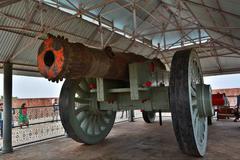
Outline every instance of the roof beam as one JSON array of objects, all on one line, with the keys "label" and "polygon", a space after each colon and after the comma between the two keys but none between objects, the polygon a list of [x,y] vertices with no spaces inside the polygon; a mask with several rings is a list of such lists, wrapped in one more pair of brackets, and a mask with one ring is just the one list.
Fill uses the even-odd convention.
[{"label": "roof beam", "polygon": [[82,10],[73,15],[70,16],[66,18],[58,23],[54,24],[55,25],[48,27],[50,28],[46,28],[42,33],[37,34],[34,38],[34,40],[27,44],[23,47],[17,52],[14,54],[17,55],[23,51],[27,48],[29,47],[38,40],[38,38],[52,30],[61,25],[71,20],[76,18],[76,17],[85,13],[92,10],[102,7],[107,4],[110,3],[117,1],[115,0],[104,0],[104,1],[88,8],[84,10]]},{"label": "roof beam", "polygon": [[13,4],[21,1],[22,0],[4,0],[0,2],[0,8],[2,8]]},{"label": "roof beam", "polygon": [[[223,69],[219,59],[218,54],[215,47],[214,43],[210,44],[212,45],[213,55],[215,56],[218,67],[220,72],[222,72]],[[211,53],[211,52],[210,51],[210,53]]]},{"label": "roof beam", "polygon": [[[181,34],[180,36],[181,46],[185,45],[184,44],[183,38],[184,40],[185,38],[189,33],[186,34],[183,29],[182,24],[181,22],[178,22],[178,17],[181,17],[181,9],[182,11],[181,6],[180,2],[181,4],[181,2],[179,0],[179,5],[178,9],[179,13],[177,17],[174,12],[167,6],[164,4],[163,3],[163,8],[168,12],[170,12],[173,16],[175,20],[175,25],[173,22],[172,25],[175,26],[178,30],[179,28],[179,30]],[[181,21],[181,18],[180,19]]]},{"label": "roof beam", "polygon": [[[164,24],[157,18],[151,14],[152,13],[148,11],[144,8],[137,4],[135,5],[147,14],[153,19],[160,25]],[[154,24],[153,22],[149,22],[150,24],[156,27],[156,29],[159,29],[157,30],[163,31],[163,29],[159,27],[159,26]]]},{"label": "roof beam", "polygon": [[185,3],[189,3],[194,5],[197,6],[210,9],[211,10],[216,11],[220,13],[222,12],[223,13],[237,18],[240,19],[240,15],[234,14],[230,12],[222,10],[221,10],[218,8],[216,8],[202,4],[195,2],[194,2],[190,0],[181,0]]},{"label": "roof beam", "polygon": [[220,73],[219,70],[215,70],[205,71],[203,73],[204,76],[211,76],[216,75],[229,74],[233,74],[240,73],[240,67],[236,68],[223,69]]},{"label": "roof beam", "polygon": [[177,48],[173,48],[165,50],[160,51],[165,54],[168,54],[170,51],[170,53],[175,52],[181,50],[183,50],[193,48],[199,48],[209,44],[213,42],[209,41],[199,44],[194,44],[181,47]]},{"label": "roof beam", "polygon": [[[220,13],[224,20],[225,25],[228,27],[230,27],[230,26],[225,15],[221,12]],[[217,4],[219,9],[222,10],[222,8],[219,2],[219,0],[216,0]],[[228,31],[231,33],[231,30]]]},{"label": "roof beam", "polygon": [[218,55],[204,56],[199,56],[200,59],[204,59],[218,56],[218,57],[222,57],[235,58],[240,58],[240,56],[230,56],[235,53],[230,52],[228,53],[226,53]]},{"label": "roof beam", "polygon": [[[42,31],[35,31],[30,29],[18,28],[4,28],[3,25],[0,29],[1,30],[18,34],[26,36],[31,37],[34,39],[36,39],[36,37],[39,39],[44,40],[45,36],[44,32]],[[54,28],[51,30],[65,34],[70,35],[75,37],[78,38],[82,39],[84,41],[88,40],[86,38],[81,36],[74,33],[68,32],[55,28]],[[22,26],[25,22],[25,18],[24,20],[23,18],[10,15],[3,15],[8,18],[9,18],[15,22],[16,23],[21,23]],[[147,45],[141,43],[139,44],[146,46],[144,47],[152,48],[150,49],[156,50],[156,47]],[[116,28],[113,28],[111,32],[118,34],[117,31],[122,31]],[[42,24],[31,21],[31,25],[33,25],[42,26],[40,25]],[[123,49],[116,47],[118,46],[114,46],[112,47],[119,50],[123,50]],[[90,22],[86,21],[86,23],[91,23],[93,25],[97,25]],[[100,43],[99,42],[91,40],[93,41],[91,42],[98,43]],[[45,25],[46,28],[50,28],[50,26],[47,26]],[[36,36],[40,35],[40,34],[42,35],[38,37]],[[47,6],[51,8],[53,7]],[[129,38],[124,37],[127,39]],[[22,31],[26,30],[25,31],[25,32]],[[58,11],[61,12],[63,11]],[[37,3],[36,1],[35,3]],[[83,21],[85,21],[84,19]],[[89,45],[88,43],[87,45]]]},{"label": "roof beam", "polygon": [[[188,5],[186,1],[185,3],[185,0],[182,1],[185,6],[189,11],[192,15],[202,28],[205,28],[200,22],[196,16]],[[207,30],[205,29],[206,32],[210,35],[207,31],[208,30],[210,30],[221,34],[225,36],[231,36],[231,37],[236,39],[239,40],[240,40],[240,38],[232,35],[227,34],[212,28],[208,28]],[[229,48],[233,48],[238,50],[240,49],[234,46],[218,40],[215,39],[213,40],[217,42],[215,43],[220,43],[225,44],[223,45],[227,48],[231,47]]]},{"label": "roof beam", "polygon": [[[141,20],[143,21],[139,23],[137,28],[139,28],[143,23],[144,25],[145,20],[146,22],[147,20],[150,16],[151,15],[146,15],[148,16],[143,19]],[[161,3],[160,1],[156,7],[155,6],[153,10],[148,13],[152,14],[160,7]]]},{"label": "roof beam", "polygon": [[[30,23],[35,15],[37,11],[37,4],[34,5],[36,6],[34,6],[32,11],[30,10],[29,1],[27,0],[24,1],[25,7],[26,16],[25,19],[25,23],[23,27],[25,29],[26,29],[30,27]],[[11,54],[7,59],[11,61],[17,57],[19,55],[14,54],[17,52],[17,49],[19,46],[24,37],[22,34],[19,38],[18,36],[17,44],[14,48],[12,53]]]},{"label": "roof beam", "polygon": [[[212,28],[212,30],[216,30],[216,32],[222,32],[216,27],[219,26],[213,17],[209,9],[207,7],[206,9],[207,13],[212,21],[214,25],[217,29]],[[221,11],[220,13],[226,26],[229,27],[228,23],[227,22],[223,13]],[[231,38],[231,40],[233,45],[236,46],[236,44],[235,44],[231,35],[232,35],[230,31],[229,37]],[[219,8],[220,8],[220,4],[219,4],[218,0],[216,0],[217,3]],[[202,0],[201,1],[204,6],[205,4],[203,0]],[[223,32],[222,34],[225,33],[227,32]]]},{"label": "roof beam", "polygon": [[215,43],[217,43],[219,45],[224,47],[230,51],[234,52],[239,55],[240,55],[239,50],[240,48],[237,48],[230,45],[229,44],[215,39],[215,41],[214,39]]}]

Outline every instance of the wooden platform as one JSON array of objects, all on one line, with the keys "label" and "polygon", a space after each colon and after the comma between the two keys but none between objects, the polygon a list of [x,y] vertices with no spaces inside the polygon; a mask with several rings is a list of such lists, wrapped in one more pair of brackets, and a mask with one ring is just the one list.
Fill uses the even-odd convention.
[{"label": "wooden platform", "polygon": [[[12,154],[0,155],[0,160],[74,160],[161,160],[171,159],[182,160],[195,160],[195,158],[184,155],[179,149],[173,132],[171,121],[169,120],[163,122],[163,126],[159,126],[158,122],[148,125],[140,119],[133,123],[126,122],[115,125],[107,139],[101,143],[93,146],[80,144],[68,138],[61,138],[37,144],[16,149]],[[204,159],[219,160],[240,160],[240,123],[232,122],[232,120],[226,120],[224,121],[214,121],[213,126],[211,126],[209,132],[208,151]]]}]

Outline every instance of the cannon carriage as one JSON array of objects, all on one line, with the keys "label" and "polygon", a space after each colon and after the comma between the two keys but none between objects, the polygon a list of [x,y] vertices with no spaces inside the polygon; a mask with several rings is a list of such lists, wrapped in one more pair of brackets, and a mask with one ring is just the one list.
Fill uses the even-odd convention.
[{"label": "cannon carriage", "polygon": [[38,65],[40,73],[49,80],[58,82],[59,80],[66,79],[61,90],[59,102],[61,121],[68,135],[74,140],[88,144],[95,144],[103,140],[111,130],[115,120],[116,111],[129,109],[134,110],[139,109],[143,110],[143,115],[145,122],[150,123],[154,122],[155,113],[160,110],[164,112],[171,112],[174,131],[180,148],[184,153],[195,156],[202,156],[206,153],[208,127],[207,122],[207,117],[212,116],[211,101],[211,90],[210,86],[203,83],[203,78],[200,63],[194,49],[185,50],[176,52],[173,58],[170,72],[166,71],[165,67],[161,61],[157,59],[150,60],[138,55],[131,53],[115,53],[109,46],[102,50],[91,48],[79,43],[70,43],[66,38],[49,35],[39,48],[38,59]]}]

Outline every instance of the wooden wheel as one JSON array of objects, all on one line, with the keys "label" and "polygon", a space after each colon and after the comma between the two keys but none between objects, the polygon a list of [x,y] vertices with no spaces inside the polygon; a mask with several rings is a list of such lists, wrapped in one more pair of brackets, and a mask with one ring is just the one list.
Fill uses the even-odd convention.
[{"label": "wooden wheel", "polygon": [[173,127],[175,132],[176,137],[181,150],[185,153],[191,155],[198,156],[202,156],[206,153],[207,139],[208,128],[207,121],[207,116],[201,113],[203,109],[202,100],[202,93],[199,86],[203,86],[203,78],[199,60],[194,50],[186,50],[184,51],[180,51],[175,54],[172,61],[170,77],[170,107],[172,114]]},{"label": "wooden wheel", "polygon": [[155,112],[153,111],[142,111],[142,115],[145,122],[148,123],[154,123],[155,117]]},{"label": "wooden wheel", "polygon": [[92,83],[93,79],[82,79],[78,81],[72,80],[66,80],[63,85],[60,96],[59,104],[61,120],[64,128],[67,133],[69,137],[79,142],[82,142],[88,144],[95,144],[99,142],[105,138],[111,130],[115,120],[116,112],[112,111],[103,111],[99,110],[99,105],[97,101],[96,95],[95,93],[91,93],[89,87],[89,83]]}]

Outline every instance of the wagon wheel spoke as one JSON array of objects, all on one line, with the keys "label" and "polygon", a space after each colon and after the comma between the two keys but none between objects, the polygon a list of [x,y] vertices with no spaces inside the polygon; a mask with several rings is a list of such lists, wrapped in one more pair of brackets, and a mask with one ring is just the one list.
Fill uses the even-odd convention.
[{"label": "wagon wheel spoke", "polygon": [[96,116],[95,127],[95,135],[99,135],[101,132],[99,122],[97,124],[97,120],[98,118]]},{"label": "wagon wheel spoke", "polygon": [[85,131],[88,135],[92,135],[92,127],[93,123],[92,122],[92,117],[94,116],[90,115],[88,119],[88,125],[86,127]]},{"label": "wagon wheel spoke", "polygon": [[91,100],[92,99],[86,98],[77,98],[73,99],[76,100],[74,101],[80,104],[89,104]]},{"label": "wagon wheel spoke", "polygon": [[83,105],[81,106],[75,107],[75,115],[77,115],[81,112],[89,110],[89,107],[91,106],[87,105]]},{"label": "wagon wheel spoke", "polygon": [[196,89],[192,87],[191,88],[191,93],[192,97],[196,97],[197,96],[196,91]]},{"label": "wagon wheel spoke", "polygon": [[85,132],[86,132],[86,128],[87,128],[89,122],[88,118],[89,120],[89,117],[86,117],[80,125],[81,129]]},{"label": "wagon wheel spoke", "polygon": [[95,132],[96,120],[96,116],[94,116],[92,120],[92,127],[93,133],[91,134],[96,135]]},{"label": "wagon wheel spoke", "polygon": [[111,118],[112,114],[113,114],[112,111],[107,111],[104,113],[104,117],[105,116],[109,118]]},{"label": "wagon wheel spoke", "polygon": [[82,98],[86,97],[89,97],[90,95],[89,91],[87,90],[83,90],[80,86],[76,86],[76,88],[77,92],[76,92],[79,97],[84,97]]},{"label": "wagon wheel spoke", "polygon": [[76,116],[77,119],[80,124],[84,121],[82,120],[85,120],[87,116],[86,113],[82,112],[79,112]]},{"label": "wagon wheel spoke", "polygon": [[80,83],[79,84],[80,88],[84,91],[88,93],[89,93],[89,87],[87,81],[85,79],[81,79]]}]

